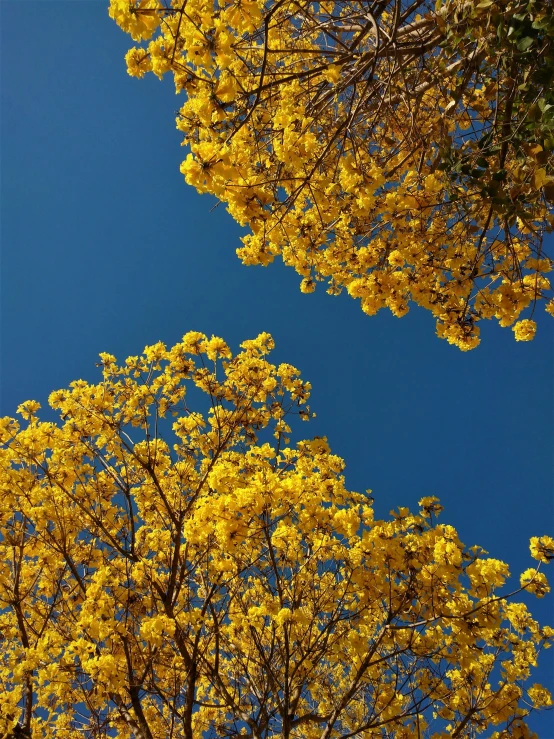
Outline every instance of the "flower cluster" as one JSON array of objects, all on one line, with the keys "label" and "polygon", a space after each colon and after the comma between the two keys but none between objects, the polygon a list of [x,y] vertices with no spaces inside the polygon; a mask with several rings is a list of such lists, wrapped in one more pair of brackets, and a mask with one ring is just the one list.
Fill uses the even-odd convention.
[{"label": "flower cluster", "polygon": [[[496,318],[502,326],[512,326],[525,311],[552,294],[547,275],[553,263],[544,253],[541,234],[554,223],[549,201],[554,190],[554,160],[547,141],[525,145],[516,136],[526,121],[506,121],[514,107],[514,87],[523,88],[527,61],[518,60],[523,83],[517,87],[506,56],[496,43],[497,13],[509,14],[509,1],[472,5],[456,0],[417,3],[417,16],[409,3],[384,2],[369,15],[364,2],[264,2],[260,0],[143,0],[138,4],[124,0],[111,0],[110,15],[137,41],[156,36],[127,54],[128,72],[133,76],[173,74],[177,92],[186,93],[176,124],[190,150],[180,168],[186,180],[200,192],[209,192],[224,202],[235,221],[251,229],[238,253],[244,264],[270,264],[278,255],[301,276],[301,291],[310,293],[324,280],[331,295],[346,290],[369,316],[386,307],[401,318],[413,302],[434,314],[438,335],[465,351],[479,344],[479,320]],[[517,341],[532,340],[536,324],[527,318],[514,326]],[[462,52],[452,42],[469,28],[472,32]],[[549,22],[539,2],[533,23]]]},{"label": "flower cluster", "polygon": [[[33,737],[68,739],[78,735],[128,737],[231,737],[240,723],[254,736],[288,736],[303,739],[361,734],[407,739],[420,731],[437,738],[468,737],[487,728],[517,727],[523,737],[529,712],[552,704],[549,692],[539,684],[526,685],[541,649],[550,645],[554,629],[539,626],[525,605],[502,593],[509,574],[507,566],[477,548],[465,549],[453,527],[436,522],[443,508],[435,497],[422,498],[418,514],[401,507],[386,520],[375,520],[370,496],[346,490],[342,463],[322,437],[290,444],[291,417],[308,418],[309,385],[292,365],[271,363],[272,338],[266,333],[244,343],[235,355],[222,339],[191,331],[171,349],[158,342],[120,365],[112,355],[101,354],[102,380],[97,384],[78,381],[50,396],[50,404],[61,416],[59,423],[40,421],[38,402],[20,405],[21,425],[11,417],[0,420],[0,630],[4,644],[0,658],[0,732],[5,736],[18,722],[22,705]],[[550,589],[541,567],[554,556],[554,540],[535,536],[529,546],[538,566],[523,573],[519,590],[543,597]]]}]

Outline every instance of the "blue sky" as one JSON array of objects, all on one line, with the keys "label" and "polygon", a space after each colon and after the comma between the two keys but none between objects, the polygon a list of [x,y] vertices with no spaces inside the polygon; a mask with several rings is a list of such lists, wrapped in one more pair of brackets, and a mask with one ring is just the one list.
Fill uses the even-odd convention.
[{"label": "blue sky", "polygon": [[[3,0],[1,7],[2,84],[1,89],[1,415],[13,415],[19,402],[33,397],[44,404],[50,391],[78,378],[97,380],[96,362],[99,351],[109,351],[121,359],[160,339],[171,344],[191,329],[222,336],[232,345],[266,330],[276,339],[275,360],[293,363],[313,385],[311,405],[318,418],[298,433],[327,436],[333,450],[345,458],[347,483],[352,490],[373,488],[378,516],[397,506],[415,506],[422,495],[439,495],[446,509],[442,520],[455,526],[466,545],[480,544],[494,556],[508,561],[515,575],[533,564],[528,553],[528,537],[553,532],[554,519],[554,381],[552,319],[539,310],[537,339],[531,343],[515,343],[512,332],[489,323],[482,327],[482,346],[465,354],[435,337],[433,317],[416,308],[403,320],[384,312],[368,318],[348,296],[329,297],[321,287],[314,295],[301,295],[296,274],[277,263],[267,268],[242,266],[235,255],[241,232],[222,206],[210,211],[215,202],[186,186],[178,168],[185,154],[173,122],[179,102],[169,79],[161,83],[154,76],[138,81],[127,76],[123,56],[132,43],[107,16],[107,3],[95,0]],[[554,624],[552,601],[533,601],[533,611],[542,622]],[[542,739],[554,737],[552,712],[533,723]],[[552,686],[552,667],[546,654],[539,678]]]}]

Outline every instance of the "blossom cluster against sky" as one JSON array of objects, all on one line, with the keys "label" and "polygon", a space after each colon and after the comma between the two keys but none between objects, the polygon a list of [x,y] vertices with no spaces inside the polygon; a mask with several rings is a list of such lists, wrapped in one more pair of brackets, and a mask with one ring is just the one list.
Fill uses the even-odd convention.
[{"label": "blossom cluster against sky", "polygon": [[[554,437],[554,372],[552,319],[538,310],[538,335],[532,343],[515,343],[512,331],[487,322],[482,324],[483,345],[466,354],[435,337],[432,317],[417,309],[401,320],[383,312],[369,319],[348,296],[330,297],[321,286],[314,295],[301,295],[296,274],[277,263],[265,269],[242,266],[234,254],[241,232],[223,208],[185,185],[178,167],[185,154],[173,122],[179,104],[169,79],[160,84],[153,76],[139,82],[127,76],[123,57],[130,41],[107,16],[107,4],[101,0],[4,0],[1,7],[2,86],[1,91],[2,230],[0,414],[13,415],[18,404],[31,397],[46,405],[47,394],[77,378],[98,379],[97,353],[108,350],[121,359],[158,340],[173,344],[189,329],[222,336],[236,349],[241,341],[266,330],[276,338],[275,360],[295,364],[313,385],[311,405],[318,417],[308,425],[300,424],[295,435],[326,435],[333,451],[346,459],[346,483],[353,490],[372,488],[379,517],[399,506],[415,507],[423,495],[438,495],[446,509],[441,519],[457,528],[464,544],[480,544],[494,556],[509,562],[514,576],[530,565],[528,537],[552,533],[554,520],[554,473],[551,454]],[[541,622],[553,624],[552,602],[531,600],[534,614]],[[554,737],[552,712],[531,723],[542,739]],[[552,686],[552,668],[547,654],[535,679]]]}]

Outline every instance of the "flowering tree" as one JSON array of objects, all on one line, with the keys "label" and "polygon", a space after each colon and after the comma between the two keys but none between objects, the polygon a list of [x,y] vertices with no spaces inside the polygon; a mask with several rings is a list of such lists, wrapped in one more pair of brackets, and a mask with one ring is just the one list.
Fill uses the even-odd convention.
[{"label": "flowering tree", "polygon": [[[238,223],[251,227],[238,253],[245,264],[269,264],[278,254],[302,276],[301,291],[312,292],[319,281],[326,281],[331,295],[346,289],[370,316],[385,306],[400,318],[414,301],[436,317],[438,334],[465,351],[479,344],[479,320],[496,318],[502,326],[514,325],[516,340],[532,340],[536,326],[531,316],[537,303],[552,296],[546,275],[553,266],[543,246],[543,235],[554,225],[554,8],[551,0],[438,0],[311,1],[300,0],[111,0],[110,14],[138,42],[147,41],[127,53],[128,74],[141,78],[147,71],[173,75],[177,91],[187,96],[176,121],[190,150],[181,168],[187,183],[222,200]],[[546,310],[554,315],[551,298]]]},{"label": "flowering tree", "polygon": [[531,554],[540,564],[524,572],[515,591],[503,593],[509,568],[477,547],[466,550],[452,527],[435,522],[442,509],[436,498],[423,498],[418,514],[401,507],[386,521],[374,519],[370,495],[350,492],[344,487],[342,460],[332,454],[324,438],[289,445],[290,418],[308,418],[309,385],[290,364],[273,365],[267,357],[274,343],[267,333],[245,343],[234,357],[223,340],[191,332],[169,350],[160,342],[119,366],[113,356],[102,354],[103,380],[96,385],[78,381],[50,396],[50,404],[61,416],[59,423],[39,421],[36,401],[20,405],[23,426],[8,417],[1,420],[0,573],[0,735],[11,737],[70,739],[75,737],[168,738],[229,737],[327,739],[333,737],[472,737],[488,728],[494,737],[531,737],[524,719],[534,709],[552,705],[547,689],[526,681],[541,649],[549,645],[554,629],[540,626],[513,596],[524,590],[541,598],[550,590],[540,566],[554,555],[554,541],[547,537],[531,539]]}]

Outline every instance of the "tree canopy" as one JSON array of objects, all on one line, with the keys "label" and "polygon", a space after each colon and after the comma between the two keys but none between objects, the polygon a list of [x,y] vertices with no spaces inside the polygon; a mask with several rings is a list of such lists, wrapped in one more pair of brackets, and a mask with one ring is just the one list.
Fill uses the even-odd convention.
[{"label": "tree canopy", "polygon": [[10,418],[1,419],[0,512],[0,732],[2,736],[62,739],[113,737],[128,739],[227,737],[322,739],[339,738],[472,737],[488,729],[496,739],[534,737],[525,724],[530,712],[553,704],[546,688],[527,680],[541,650],[552,642],[554,629],[540,626],[514,596],[523,591],[542,597],[550,590],[540,566],[554,556],[554,540],[546,536],[530,539],[534,562],[511,592],[505,588],[509,567],[477,547],[465,548],[452,526],[436,523],[442,508],[435,497],[422,498],[418,514],[401,507],[387,520],[374,519],[371,495],[347,491],[342,473],[344,466],[322,437],[290,444],[292,418],[309,419],[309,386],[294,367],[269,361],[273,340],[266,333],[243,343],[235,356],[222,339],[191,332],[170,350],[159,342],[119,366],[112,355],[101,354],[103,378],[97,385],[78,380],[48,399],[60,418],[57,423],[39,420],[39,403],[30,400],[19,407],[22,425]]},{"label": "tree canopy", "polygon": [[177,91],[186,93],[176,124],[191,150],[180,168],[189,184],[222,200],[238,223],[250,226],[238,254],[245,264],[268,264],[278,255],[302,276],[301,291],[310,292],[323,280],[332,295],[347,290],[369,316],[387,306],[395,316],[404,316],[413,302],[435,315],[438,335],[466,351],[479,343],[479,320],[496,318],[502,326],[513,326],[516,340],[532,340],[537,326],[532,316],[538,302],[554,313],[549,279],[552,262],[542,243],[554,223],[554,8],[551,0],[437,0],[391,0],[310,2],[306,0],[111,0],[110,14],[140,45],[127,52],[128,73],[139,78],[150,70],[160,77],[172,73]]}]

